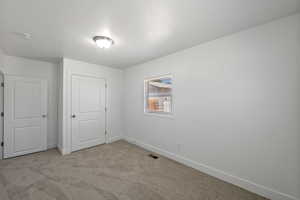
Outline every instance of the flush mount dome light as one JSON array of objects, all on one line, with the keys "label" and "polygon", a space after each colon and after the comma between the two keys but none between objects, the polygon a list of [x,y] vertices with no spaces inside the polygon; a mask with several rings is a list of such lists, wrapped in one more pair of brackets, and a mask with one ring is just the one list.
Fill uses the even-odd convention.
[{"label": "flush mount dome light", "polygon": [[32,35],[30,33],[16,32],[12,32],[13,35],[14,33],[14,35],[24,39],[28,40],[32,39]]},{"label": "flush mount dome light", "polygon": [[93,39],[98,47],[103,48],[110,48],[114,43],[114,42],[111,38],[104,36],[97,36],[93,37]]}]

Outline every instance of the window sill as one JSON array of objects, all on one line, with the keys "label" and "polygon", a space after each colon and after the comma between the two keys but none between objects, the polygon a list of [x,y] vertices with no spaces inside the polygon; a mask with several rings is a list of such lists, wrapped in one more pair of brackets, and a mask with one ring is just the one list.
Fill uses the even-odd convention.
[{"label": "window sill", "polygon": [[174,117],[173,113],[167,114],[154,113],[144,112],[144,114],[145,116],[154,117],[166,118],[170,119],[174,119]]}]

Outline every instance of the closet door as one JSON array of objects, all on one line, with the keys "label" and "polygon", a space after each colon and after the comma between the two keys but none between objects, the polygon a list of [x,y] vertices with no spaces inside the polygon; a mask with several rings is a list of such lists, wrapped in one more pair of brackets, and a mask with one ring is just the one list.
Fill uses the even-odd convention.
[{"label": "closet door", "polygon": [[105,143],[105,93],[105,80],[100,78],[96,78],[84,76],[72,75],[72,100],[71,98],[72,106],[72,128],[71,132],[72,142],[72,151],[74,151],[93,146]]},{"label": "closet door", "polygon": [[4,158],[8,158],[35,152],[46,150],[47,146],[47,83],[45,80],[41,80],[12,76],[5,76],[4,91]]}]

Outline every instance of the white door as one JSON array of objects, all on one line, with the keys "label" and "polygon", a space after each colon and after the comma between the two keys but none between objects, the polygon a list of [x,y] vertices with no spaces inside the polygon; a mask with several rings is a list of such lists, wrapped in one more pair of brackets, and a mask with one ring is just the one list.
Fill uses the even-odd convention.
[{"label": "white door", "polygon": [[105,93],[105,80],[103,79],[83,76],[72,75],[72,116],[72,128],[71,132],[72,136],[72,151],[74,151],[93,146],[105,143]]},{"label": "white door", "polygon": [[46,150],[47,144],[47,83],[45,80],[41,80],[12,76],[5,76],[4,91],[4,158],[8,158],[35,152]]},{"label": "white door", "polygon": [[[0,112],[3,113],[3,100],[4,102],[3,95],[4,91],[2,85],[0,88]],[[3,139],[3,131],[4,133],[3,126],[3,120],[4,120],[2,116],[0,118],[0,142],[2,145]],[[3,147],[1,144],[0,151],[0,159],[4,158],[3,157]],[[4,79],[3,80],[3,76],[4,75],[0,74],[0,83],[3,83]]]}]

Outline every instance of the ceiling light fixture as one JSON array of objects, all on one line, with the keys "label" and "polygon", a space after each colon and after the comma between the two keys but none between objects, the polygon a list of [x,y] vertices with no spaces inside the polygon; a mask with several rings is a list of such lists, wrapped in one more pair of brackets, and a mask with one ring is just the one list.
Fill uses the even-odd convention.
[{"label": "ceiling light fixture", "polygon": [[110,48],[114,43],[114,42],[111,38],[104,36],[97,36],[93,37],[93,39],[97,46],[101,48]]},{"label": "ceiling light fixture", "polygon": [[25,39],[29,40],[32,39],[32,35],[28,33],[18,32],[13,32],[13,34],[24,39]]}]

